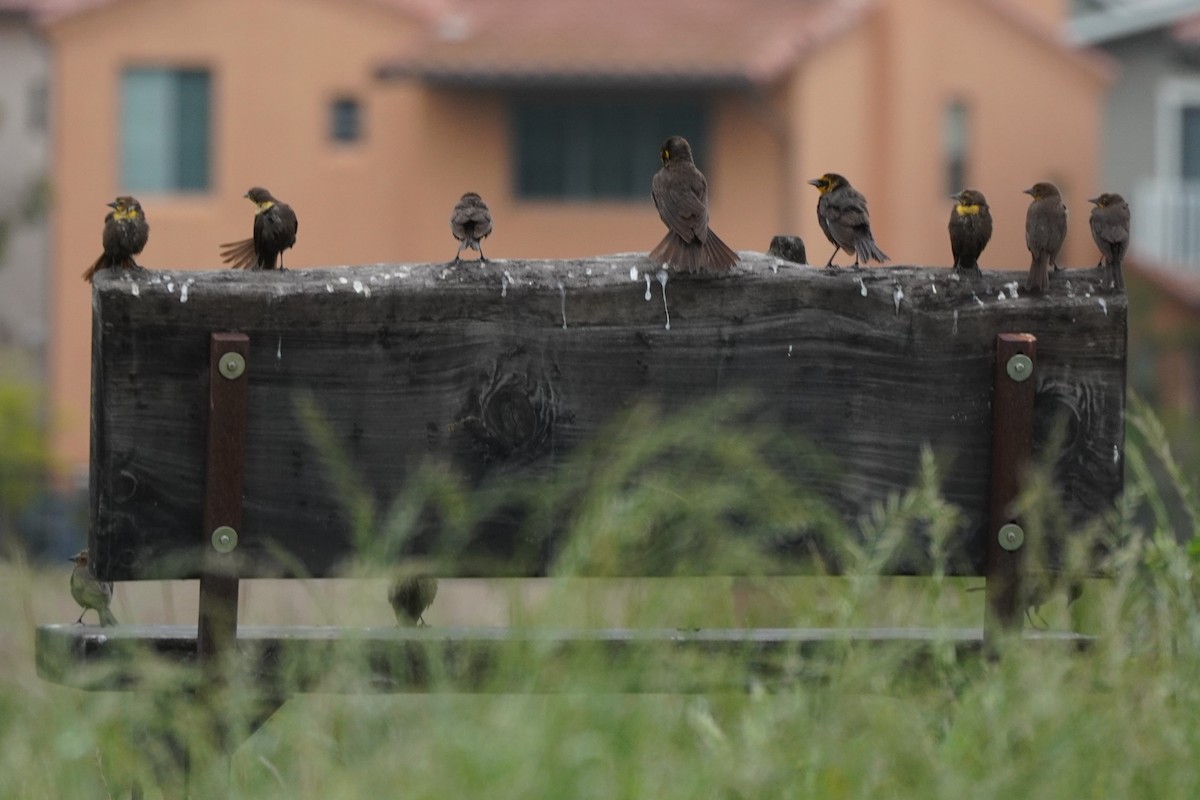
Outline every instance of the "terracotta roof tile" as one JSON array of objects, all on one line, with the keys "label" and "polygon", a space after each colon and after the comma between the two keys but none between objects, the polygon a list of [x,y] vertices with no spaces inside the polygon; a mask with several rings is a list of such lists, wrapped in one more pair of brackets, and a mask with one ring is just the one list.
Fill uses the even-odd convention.
[{"label": "terracotta roof tile", "polygon": [[762,83],[777,77],[809,48],[853,24],[874,4],[871,0],[461,0],[428,27],[425,36],[380,71],[386,77],[416,76],[434,82],[484,85],[581,81],[704,83]]}]

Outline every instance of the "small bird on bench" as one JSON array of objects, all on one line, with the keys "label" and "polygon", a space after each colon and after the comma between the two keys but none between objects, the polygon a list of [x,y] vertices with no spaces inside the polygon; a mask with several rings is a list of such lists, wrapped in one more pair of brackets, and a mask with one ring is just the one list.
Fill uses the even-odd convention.
[{"label": "small bird on bench", "polygon": [[707,182],[705,176],[695,165],[690,144],[682,136],[670,136],[659,151],[662,165],[652,180],[652,197],[661,219],[668,229],[667,234],[648,256],[656,265],[665,264],[685,272],[720,272],[728,270],[739,261],[739,256],[708,227]]},{"label": "small bird on bench", "polygon": [[1128,204],[1120,194],[1112,193],[1104,193],[1088,201],[1094,205],[1090,215],[1089,222],[1093,239],[1101,253],[1100,266],[1107,267],[1110,284],[1114,289],[1125,289],[1121,263],[1129,244],[1130,220],[1130,212]]},{"label": "small bird on bench", "polygon": [[985,196],[977,190],[966,189],[950,197],[957,202],[952,210],[949,225],[949,234],[954,263],[953,268],[956,273],[968,273],[977,277],[980,273],[978,258],[990,240],[993,229],[993,222]]},{"label": "small bird on bench", "polygon": [[98,614],[101,626],[110,626],[119,624],[110,609],[113,586],[111,582],[103,582],[96,578],[89,565],[89,551],[85,548],[70,559],[75,565],[70,578],[70,589],[73,597],[83,610],[76,624],[82,624],[83,617],[87,610],[94,609]]},{"label": "small bird on bench", "polygon": [[1026,245],[1031,254],[1031,265],[1026,287],[1028,293],[1044,293],[1050,289],[1049,268],[1052,264],[1055,271],[1060,270],[1057,260],[1066,238],[1068,213],[1057,186],[1048,182],[1038,182],[1024,192],[1033,198],[1027,211],[1026,226]]},{"label": "small bird on bench", "polygon": [[423,614],[432,604],[437,594],[438,588],[437,578],[429,575],[417,575],[402,578],[393,586],[389,593],[389,600],[398,622],[402,625],[424,627],[428,624],[423,620]]},{"label": "small bird on bench", "polygon": [[492,218],[488,207],[479,194],[467,191],[460,199],[453,209],[450,221],[452,234],[459,244],[453,264],[458,265],[461,261],[461,254],[464,248],[477,250],[481,264],[489,263],[482,251],[481,243],[492,231]]},{"label": "small bird on bench", "polygon": [[221,245],[220,253],[224,263],[230,264],[232,269],[251,269],[256,270],[275,269],[277,257],[280,271],[284,269],[282,256],[283,251],[295,245],[298,229],[298,221],[295,213],[289,205],[273,197],[267,189],[253,186],[244,196],[254,202],[257,208],[253,226],[253,238]]},{"label": "small bird on bench", "polygon": [[107,204],[112,210],[106,215],[102,239],[103,253],[83,274],[83,279],[90,283],[97,271],[108,268],[117,269],[142,269],[133,258],[142,252],[148,240],[149,226],[139,202],[131,196],[121,196]]},{"label": "small bird on bench", "polygon": [[833,258],[842,250],[855,257],[854,267],[874,261],[883,262],[890,259],[877,245],[870,228],[870,219],[865,196],[851,185],[845,177],[836,173],[827,173],[807,182],[818,189],[817,217],[822,231],[835,248],[825,268],[833,268]]}]

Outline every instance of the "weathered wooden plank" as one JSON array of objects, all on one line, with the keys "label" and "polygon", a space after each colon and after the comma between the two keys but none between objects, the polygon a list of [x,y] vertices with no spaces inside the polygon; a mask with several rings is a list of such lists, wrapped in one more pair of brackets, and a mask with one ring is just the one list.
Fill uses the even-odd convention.
[{"label": "weathered wooden plank", "polygon": [[[952,549],[951,572],[981,575],[988,513],[993,345],[998,332],[1030,332],[1039,338],[1036,429],[1042,442],[1058,418],[1068,423],[1058,478],[1070,516],[1079,522],[1109,507],[1122,485],[1126,310],[1125,296],[1102,290],[1095,270],[1065,272],[1045,298],[1017,296],[1017,273],[992,273],[975,282],[956,280],[948,270],[901,268],[825,271],[748,253],[740,266],[722,276],[672,276],[666,287],[669,330],[660,285],[643,255],[626,255],[586,261],[498,262],[490,266],[392,265],[286,272],[155,273],[98,277],[94,288],[92,507],[91,543],[100,575],[113,579],[195,576],[202,507],[209,333],[235,329],[251,337],[248,455],[240,549],[249,575],[279,574],[271,554],[285,553],[292,571],[327,576],[351,550],[351,515],[301,420],[297,398],[310,397],[368,493],[384,508],[430,457],[446,461],[474,481],[498,470],[548,471],[622,409],[646,397],[674,410],[729,390],[749,390],[786,436],[806,436],[830,454],[838,468],[804,479],[851,520],[889,493],[911,486],[923,446],[931,447],[945,469],[944,495],[963,509],[966,522]],[[523,575],[544,570],[553,545],[530,548],[512,524],[495,523],[477,545],[501,560],[494,568]],[[890,569],[903,573],[927,570],[924,544],[916,541]],[[445,575],[489,571],[464,563],[438,565]],[[412,552],[428,552],[430,539],[419,539]],[[780,571],[803,568],[780,561]]]}]

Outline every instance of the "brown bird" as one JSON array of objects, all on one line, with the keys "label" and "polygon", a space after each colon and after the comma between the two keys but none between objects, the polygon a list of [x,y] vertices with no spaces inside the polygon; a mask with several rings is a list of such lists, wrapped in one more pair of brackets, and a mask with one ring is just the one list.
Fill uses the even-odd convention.
[{"label": "brown bird", "polygon": [[111,582],[102,582],[96,578],[89,565],[89,551],[85,548],[70,559],[75,565],[70,578],[70,590],[74,599],[83,609],[76,624],[82,624],[83,617],[87,610],[93,609],[97,612],[101,626],[118,625],[117,620],[110,609],[113,587]]},{"label": "brown bird", "polygon": [[389,593],[389,599],[398,623],[403,625],[424,627],[423,613],[431,606],[437,594],[438,588],[437,578],[427,575],[416,575],[402,578],[394,584]]},{"label": "brown bird", "polygon": [[221,258],[234,269],[274,269],[278,257],[279,269],[283,270],[282,252],[294,246],[298,229],[298,220],[292,208],[287,204],[274,198],[266,188],[253,187],[243,196],[254,202],[257,207],[252,238],[221,245]]},{"label": "brown bird", "polygon": [[882,262],[890,259],[876,244],[871,231],[866,198],[841,175],[834,173],[828,173],[807,182],[817,188],[820,194],[817,206],[818,221],[823,232],[835,248],[825,268],[832,267],[834,258],[840,249],[855,256],[854,267],[873,261]]},{"label": "brown bird", "polygon": [[460,199],[453,209],[450,221],[450,225],[453,236],[460,242],[453,264],[458,265],[461,261],[461,254],[464,248],[476,250],[479,254],[479,260],[483,265],[488,262],[481,249],[482,240],[492,233],[492,217],[486,204],[476,192],[466,192]]},{"label": "brown bird", "polygon": [[976,190],[966,189],[950,197],[957,202],[951,213],[948,227],[955,271],[979,274],[978,258],[987,245],[992,234],[993,224],[989,206],[983,194]]},{"label": "brown bird", "polygon": [[1089,200],[1094,206],[1089,219],[1092,236],[1101,254],[1100,266],[1107,266],[1111,285],[1117,289],[1125,289],[1121,264],[1129,245],[1130,213],[1128,204],[1120,194],[1112,193],[1105,193]]},{"label": "brown bird", "polygon": [[1056,271],[1060,268],[1056,262],[1065,239],[1067,228],[1067,209],[1062,200],[1059,189],[1051,182],[1039,182],[1023,192],[1034,197],[1027,211],[1026,226],[1026,243],[1031,255],[1031,266],[1026,288],[1030,293],[1041,293],[1049,290],[1049,267],[1052,263]]},{"label": "brown bird", "polygon": [[112,210],[106,215],[102,239],[103,253],[83,274],[83,279],[91,283],[96,272],[104,268],[141,269],[134,259],[144,248],[148,240],[149,226],[139,202],[131,196],[121,196],[107,204]]},{"label": "brown bird", "polygon": [[690,144],[682,136],[671,136],[663,143],[660,153],[662,165],[652,180],[652,197],[661,219],[669,231],[648,256],[656,264],[665,264],[686,272],[708,272],[727,271],[740,259],[708,226],[707,180],[694,164]]}]

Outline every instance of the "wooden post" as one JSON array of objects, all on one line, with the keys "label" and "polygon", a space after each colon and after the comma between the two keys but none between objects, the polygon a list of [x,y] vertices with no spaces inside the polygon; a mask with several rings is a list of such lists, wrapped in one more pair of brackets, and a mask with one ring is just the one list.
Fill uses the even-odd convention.
[{"label": "wooden post", "polygon": [[1022,622],[1022,574],[1024,543],[1024,532],[1014,514],[1013,505],[1018,496],[1032,457],[1037,339],[1033,335],[1020,333],[1001,333],[996,338],[994,380],[990,522],[988,528],[986,584],[985,640],[990,649],[1001,631],[1020,629]]},{"label": "wooden post", "polygon": [[239,585],[235,562],[242,520],[242,492],[245,468],[247,418],[249,337],[240,333],[212,333],[210,339],[206,477],[201,537],[202,569],[200,579],[197,654],[201,669],[201,690],[221,756],[207,764],[188,754],[187,772],[197,771],[202,780],[213,782],[204,788],[226,794],[229,781],[229,754],[233,750],[227,705],[220,691],[226,681],[227,656],[236,646]]}]

